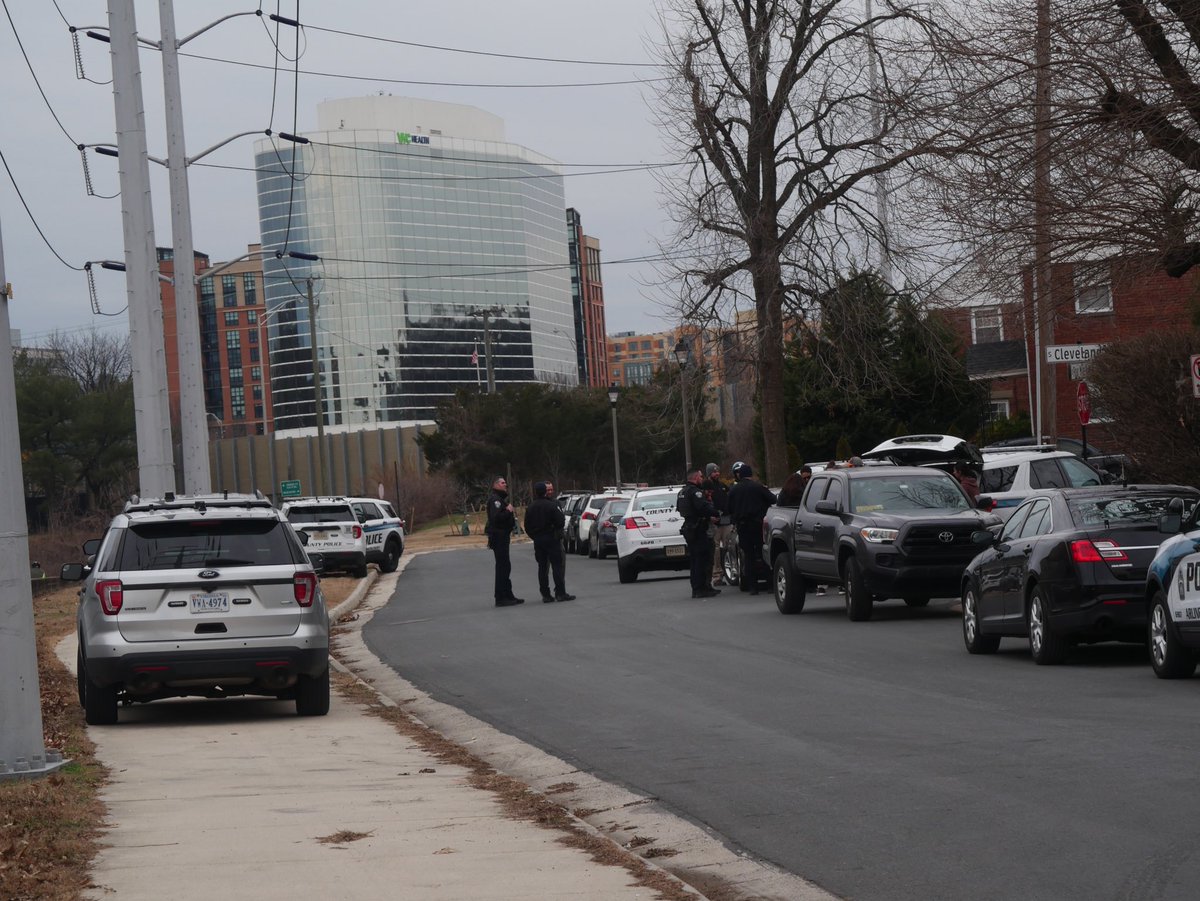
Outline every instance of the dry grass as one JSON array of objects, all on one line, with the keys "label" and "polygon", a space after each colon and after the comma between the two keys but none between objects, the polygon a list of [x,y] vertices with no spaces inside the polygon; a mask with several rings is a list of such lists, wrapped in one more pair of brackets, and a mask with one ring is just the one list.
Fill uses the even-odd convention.
[{"label": "dry grass", "polygon": [[[660,901],[695,901],[697,896],[677,881],[611,841],[586,829],[561,805],[535,792],[519,781],[500,773],[459,745],[449,740],[409,715],[402,707],[385,705],[371,688],[348,674],[336,671],[332,674],[334,686],[344,697],[364,707],[370,713],[390,723],[400,732],[443,763],[464,768],[470,773],[468,780],[471,786],[492,792],[509,816],[559,831],[562,844],[585,851],[596,863],[623,867],[631,874],[636,884],[653,890]],[[669,856],[675,852],[664,849],[657,856]]]},{"label": "dry grass", "polygon": [[39,597],[34,605],[45,746],[60,749],[70,762],[51,775],[34,781],[0,783],[0,897],[9,901],[76,901],[89,883],[89,866],[97,850],[97,837],[105,812],[98,796],[107,771],[96,761],[78,703],[74,678],[58,660],[53,650],[58,640],[73,629],[77,590],[73,586]]}]

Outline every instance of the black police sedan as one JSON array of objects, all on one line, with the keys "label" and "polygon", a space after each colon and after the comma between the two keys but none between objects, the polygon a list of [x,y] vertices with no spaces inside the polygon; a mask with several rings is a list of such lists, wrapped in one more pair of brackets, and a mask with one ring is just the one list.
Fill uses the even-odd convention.
[{"label": "black police sedan", "polygon": [[1027,637],[1035,664],[1060,664],[1073,644],[1114,640],[1144,643],[1147,629],[1146,578],[1149,564],[1167,535],[1161,523],[1172,498],[1185,498],[1191,504],[1200,494],[1195,488],[1165,485],[1111,485],[1089,488],[1044,490],[1024,500],[998,534],[980,531],[973,537],[984,549],[965,569],[962,586],[963,636],[967,650],[973,654],[995,653],[1002,637]]}]

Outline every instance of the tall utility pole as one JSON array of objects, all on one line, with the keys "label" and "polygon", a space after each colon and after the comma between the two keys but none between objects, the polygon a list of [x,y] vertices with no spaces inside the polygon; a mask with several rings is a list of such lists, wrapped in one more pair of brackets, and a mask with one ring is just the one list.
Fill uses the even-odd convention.
[{"label": "tall utility pole", "polygon": [[139,471],[140,494],[158,498],[175,488],[161,302],[154,235],[144,113],[133,0],[107,0],[121,196],[133,386]]},{"label": "tall utility pole", "polygon": [[471,311],[470,315],[475,318],[482,318],[484,329],[485,362],[487,371],[488,389],[489,394],[495,393],[496,388],[490,322],[490,317],[504,314],[506,310],[500,305],[481,309],[477,308]]},{"label": "tall utility pole", "polygon": [[44,749],[29,562],[28,542],[12,351],[3,250],[0,244],[0,420],[6,427],[0,430],[0,781],[44,774],[62,765],[61,753]]},{"label": "tall utility pole", "polygon": [[314,292],[314,278],[310,276],[306,279],[314,401],[314,413],[318,437],[317,446],[318,478],[317,496],[328,494],[329,475],[326,470],[324,421],[325,413],[322,398],[322,383],[317,344]]},{"label": "tall utility pole", "polygon": [[179,368],[180,437],[182,456],[184,490],[189,493],[206,493],[211,491],[211,483],[199,335],[199,325],[194,276],[194,253],[179,71],[178,49],[172,0],[159,0],[167,146],[174,258],[174,290],[176,313],[176,339]]},{"label": "tall utility pole", "polygon": [[1050,0],[1036,0],[1036,37],[1035,42],[1036,86],[1034,149],[1035,158],[1034,197],[1034,284],[1035,288],[1034,333],[1037,408],[1036,439],[1038,444],[1056,431],[1056,368],[1044,361],[1045,347],[1054,341],[1054,311],[1051,260],[1053,240],[1050,225],[1051,162],[1050,155],[1051,91],[1051,72]]}]

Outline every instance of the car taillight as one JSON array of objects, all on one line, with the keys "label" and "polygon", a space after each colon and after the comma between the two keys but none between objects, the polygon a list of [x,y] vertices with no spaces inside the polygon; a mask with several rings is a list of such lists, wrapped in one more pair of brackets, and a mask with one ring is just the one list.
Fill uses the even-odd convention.
[{"label": "car taillight", "polygon": [[294,598],[298,605],[306,608],[312,606],[316,596],[317,588],[317,578],[314,573],[303,572],[295,574],[293,582]]},{"label": "car taillight", "polygon": [[595,512],[587,511],[583,513],[581,518],[584,520],[594,520],[596,517]]},{"label": "car taillight", "polygon": [[358,539],[362,537],[363,533],[362,527],[356,524],[353,528],[353,538]]},{"label": "car taillight", "polygon": [[649,526],[648,522],[643,517],[629,517],[624,520],[624,527],[628,530],[634,530],[642,528],[648,528]]},{"label": "car taillight", "polygon": [[99,598],[103,612],[107,615],[115,615],[120,612],[123,602],[123,587],[120,580],[104,580],[96,583],[95,589]]},{"label": "car taillight", "polygon": [[1077,563],[1122,562],[1127,562],[1128,558],[1126,554],[1115,542],[1108,540],[1091,541],[1086,539],[1073,541],[1070,546],[1073,561]]}]

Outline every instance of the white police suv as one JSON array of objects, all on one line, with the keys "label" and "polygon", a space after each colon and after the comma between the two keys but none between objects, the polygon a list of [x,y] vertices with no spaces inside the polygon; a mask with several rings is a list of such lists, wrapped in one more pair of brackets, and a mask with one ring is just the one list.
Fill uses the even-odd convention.
[{"label": "white police suv", "polygon": [[633,493],[623,518],[616,529],[619,580],[623,583],[633,583],[641,572],[689,570],[690,566],[686,542],[680,531],[683,519],[676,509],[677,497],[682,486],[666,486],[640,489]]},{"label": "white police suv", "polygon": [[328,617],[316,572],[299,535],[263,496],[226,494],[132,499],[111,522],[104,537],[83,544],[88,563],[63,566],[61,579],[83,582],[77,614],[79,699],[89,725],[117,723],[119,705],[179,696],[224,697],[251,694],[294,700],[298,715],[324,715],[329,710]]},{"label": "white police suv", "polygon": [[390,573],[396,570],[405,545],[405,522],[399,517],[391,504],[378,498],[350,497],[348,500],[364,533],[366,561],[376,563],[381,573]]},{"label": "white police suv", "polygon": [[367,565],[365,531],[347,498],[339,496],[325,497],[298,498],[285,502],[280,510],[294,529],[307,535],[306,548],[311,552],[323,554],[325,571],[343,569],[360,578],[367,576]]},{"label": "white police suv", "polygon": [[1185,678],[1193,674],[1200,659],[1200,529],[1196,528],[1200,512],[1194,504],[1188,509],[1191,499],[1172,500],[1167,513],[1160,520],[1160,531],[1175,532],[1184,524],[1191,529],[1166,540],[1159,548],[1148,570],[1146,588],[1148,616],[1148,642],[1152,666],[1157,676],[1164,679]]}]

